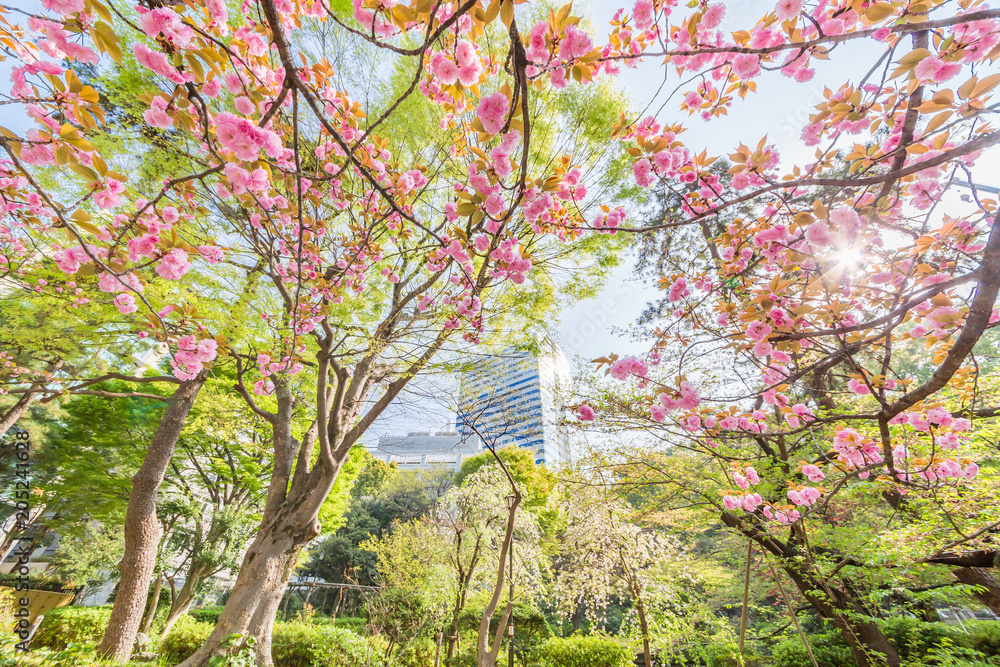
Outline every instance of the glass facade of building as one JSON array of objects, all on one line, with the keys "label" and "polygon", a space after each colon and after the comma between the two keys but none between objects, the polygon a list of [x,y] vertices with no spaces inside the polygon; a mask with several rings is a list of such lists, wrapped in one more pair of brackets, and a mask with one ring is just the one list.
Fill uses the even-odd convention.
[{"label": "glass facade of building", "polygon": [[456,425],[457,432],[472,435],[477,429],[487,442],[497,447],[516,446],[533,450],[538,464],[570,461],[569,439],[565,428],[559,425],[560,396],[569,388],[569,365],[560,349],[553,344],[544,344],[539,355],[511,349],[495,356],[486,357],[472,370],[462,375],[461,398]]}]

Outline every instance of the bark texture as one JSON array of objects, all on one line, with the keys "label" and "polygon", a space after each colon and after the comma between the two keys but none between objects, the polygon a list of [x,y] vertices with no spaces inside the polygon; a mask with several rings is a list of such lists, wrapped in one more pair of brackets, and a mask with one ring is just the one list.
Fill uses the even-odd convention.
[{"label": "bark texture", "polygon": [[995,613],[1000,615],[1000,581],[995,574],[984,568],[974,567],[964,567],[955,569],[954,574],[957,579],[964,584],[972,585],[983,588],[975,593],[978,599]]},{"label": "bark texture", "polygon": [[[296,484],[282,500],[284,485],[271,483],[272,494],[268,501],[259,531],[244,557],[235,583],[229,598],[212,633],[203,645],[178,667],[193,667],[205,665],[215,656],[227,655],[235,648],[224,643],[232,634],[241,636],[237,647],[243,645],[251,636],[255,641],[254,650],[258,665],[269,667],[274,664],[271,658],[271,631],[280,603],[302,547],[320,532],[317,512],[328,495],[346,455],[331,467],[320,462],[312,473],[316,484]],[[275,437],[288,439],[298,449],[288,430],[275,428]],[[279,443],[279,452],[285,448]]]},{"label": "bark texture", "polygon": [[146,604],[147,596],[154,572],[157,549],[162,529],[156,515],[157,494],[174,451],[177,440],[196,397],[205,382],[205,375],[199,375],[195,379],[182,382],[169,402],[151,442],[142,466],[132,479],[132,489],[127,507],[125,523],[125,552],[119,565],[120,581],[107,628],[98,649],[99,654],[114,662],[125,662],[130,657]]},{"label": "bark texture", "polygon": [[162,588],[164,578],[161,574],[156,580],[152,593],[150,595],[149,607],[141,627],[140,632],[148,635],[158,607],[159,598]]},{"label": "bark texture", "polygon": [[180,617],[187,613],[193,602],[195,594],[203,580],[207,568],[199,564],[190,567],[186,575],[185,581],[170,607],[161,635],[165,636]]}]

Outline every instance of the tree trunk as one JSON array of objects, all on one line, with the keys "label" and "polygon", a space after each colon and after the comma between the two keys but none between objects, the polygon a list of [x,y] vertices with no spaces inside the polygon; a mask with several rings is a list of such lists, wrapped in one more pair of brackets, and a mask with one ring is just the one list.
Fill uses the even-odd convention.
[{"label": "tree trunk", "polygon": [[3,437],[7,432],[27,411],[38,395],[37,391],[29,391],[21,396],[17,402],[6,412],[0,418],[0,437]]},{"label": "tree trunk", "polygon": [[457,597],[456,602],[453,610],[452,619],[448,629],[446,659],[446,663],[450,664],[454,657],[458,635],[458,624],[461,607]]},{"label": "tree trunk", "polygon": [[823,586],[810,573],[801,571],[796,565],[786,562],[782,563],[782,567],[802,594],[822,617],[831,621],[847,644],[858,667],[900,667],[900,660],[898,654],[878,625],[871,621],[858,620],[859,606],[856,599],[847,591],[827,585]]},{"label": "tree trunk", "polygon": [[986,568],[972,567],[965,567],[954,569],[954,576],[964,584],[977,586],[986,589],[982,591],[978,591],[974,594],[996,614],[1000,615],[1000,581],[990,572]]},{"label": "tree trunk", "polygon": [[108,626],[98,649],[99,654],[114,662],[125,662],[130,657],[146,604],[147,596],[154,571],[161,527],[156,515],[156,502],[157,494],[184,423],[198,393],[206,379],[204,373],[191,380],[182,382],[175,392],[162,417],[141,467],[132,480],[132,487],[127,508],[124,528],[125,550],[119,566],[120,580]]},{"label": "tree trunk", "polygon": [[185,579],[183,586],[172,602],[163,628],[160,636],[165,636],[178,619],[188,612],[194,599],[196,592],[202,581],[206,566],[198,564],[190,567]]},{"label": "tree trunk", "polygon": [[219,648],[221,643],[232,634],[242,635],[244,640],[252,636],[256,642],[254,649],[260,665],[273,665],[270,654],[272,626],[288,581],[296,564],[298,553],[304,543],[285,531],[287,520],[280,519],[261,531],[245,555],[236,581],[220,617],[208,640],[189,658],[182,663],[180,667],[193,667],[207,664],[214,655],[226,655],[227,650]]},{"label": "tree trunk", "polygon": [[636,604],[636,608],[639,619],[643,645],[643,651],[646,667],[652,667],[653,663],[649,641],[649,632],[644,603],[639,595],[633,593]]},{"label": "tree trunk", "polygon": [[[217,624],[204,644],[178,667],[201,667],[207,665],[212,657],[227,655],[243,646],[246,639],[252,637],[258,665],[269,667],[273,664],[270,653],[272,627],[289,580],[296,565],[300,549],[320,532],[319,509],[329,493],[346,456],[331,467],[319,462],[316,469],[292,488],[284,499],[279,498],[283,488],[275,489],[275,477],[272,477],[271,490],[258,533],[245,555],[235,583]],[[235,646],[219,646],[232,634],[243,636]],[[287,480],[278,475],[277,487],[285,487]]]},{"label": "tree trunk", "polygon": [[[35,382],[28,389],[7,412],[0,416],[0,438],[2,438],[7,432],[28,410],[38,397],[41,391],[45,387],[45,383],[41,382]],[[49,373],[60,370],[64,363],[61,359],[47,365],[47,372]]]},{"label": "tree trunk", "polygon": [[162,588],[164,578],[162,574],[157,578],[152,592],[146,617],[141,627],[140,632],[148,635],[156,613],[159,599]]},{"label": "tree trunk", "polygon": [[[502,638],[511,616],[513,605],[512,599],[508,602],[501,615],[498,626],[494,634],[492,644],[490,642],[490,621],[498,606],[503,590],[506,577],[506,569],[508,553],[512,546],[514,534],[516,513],[521,499],[521,495],[508,472],[507,476],[511,483],[514,498],[509,507],[505,535],[498,554],[498,569],[491,599],[484,609],[481,617],[477,643],[477,654],[480,667],[495,667],[502,645]],[[503,467],[505,473],[507,472],[502,461],[497,458],[498,463]],[[511,598],[514,591],[511,587]],[[513,577],[511,565],[511,579]]]}]

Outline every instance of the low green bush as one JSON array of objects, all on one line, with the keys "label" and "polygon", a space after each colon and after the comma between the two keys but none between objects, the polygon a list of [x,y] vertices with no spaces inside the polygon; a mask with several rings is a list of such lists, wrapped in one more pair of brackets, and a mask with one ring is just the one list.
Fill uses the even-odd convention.
[{"label": "low green bush", "polygon": [[969,639],[971,647],[989,656],[1000,656],[1000,622],[994,621],[976,621],[972,622],[966,622],[965,625],[969,632]]},{"label": "low green bush", "polygon": [[223,606],[207,606],[196,609],[192,609],[188,613],[196,622],[209,623],[213,625],[217,623],[223,609]]},{"label": "low green bush", "polygon": [[566,638],[551,638],[536,647],[534,664],[540,667],[632,667],[634,655],[631,650],[614,639],[596,636],[578,636]]},{"label": "low green bush", "polygon": [[[334,618],[332,624],[336,627],[346,629],[359,634],[364,634],[364,630],[367,624],[367,619],[360,617],[351,617],[343,616]],[[317,625],[330,625],[332,620],[328,617],[322,617],[318,616],[313,618],[312,622]]]},{"label": "low green bush", "polygon": [[78,643],[97,642],[102,638],[111,613],[111,606],[88,607],[80,606],[70,606],[48,611],[31,643],[32,648],[41,648],[64,649],[70,644]]},{"label": "low green bush", "polygon": [[[848,647],[837,633],[825,633],[823,634],[810,634],[806,636],[819,667],[854,667],[855,663]],[[798,636],[786,638],[773,646],[770,664],[774,667],[801,667],[811,664],[807,650]]]},{"label": "low green bush", "polygon": [[160,654],[167,664],[171,665],[178,664],[194,653],[209,636],[214,626],[210,623],[198,622],[190,616],[181,616],[160,643]]},{"label": "low green bush", "polygon": [[[437,649],[435,640],[425,637],[420,637],[409,642],[398,654],[392,663],[393,667],[433,667],[435,654]],[[442,645],[442,652],[445,650]]]},{"label": "low green bush", "polygon": [[[276,667],[341,667],[345,665],[372,667],[385,667],[382,658],[386,646],[380,638],[362,637],[348,630],[327,625],[319,625],[297,622],[275,623],[272,635],[272,657]],[[209,623],[201,623],[187,617],[179,620],[162,641],[160,647],[161,656],[167,664],[177,664],[193,654],[211,633],[213,625]]]},{"label": "low green bush", "polygon": [[384,644],[380,639],[360,636],[348,630],[327,625],[323,626],[294,622],[275,624],[272,640],[272,655],[276,667],[339,667],[343,665],[360,665],[378,667],[383,665]]},{"label": "low green bush", "polygon": [[[926,665],[961,665],[971,660],[972,664],[996,664],[990,659],[1000,657],[1000,623],[992,621],[973,621],[964,623],[965,628],[937,622],[928,622],[910,617],[896,617],[884,620],[880,624],[887,638],[896,649],[903,663],[915,667]],[[854,663],[847,645],[837,633],[807,634],[809,641],[820,667],[853,667]],[[771,664],[775,667],[798,667],[809,663],[808,655],[800,639],[795,636],[784,638],[772,647]]]},{"label": "low green bush", "polygon": [[936,622],[928,622],[910,617],[895,617],[884,621],[881,626],[889,641],[896,649],[903,661],[918,658],[925,655],[933,648],[941,645],[943,640],[948,640],[952,642],[961,641],[963,633],[960,628]]}]

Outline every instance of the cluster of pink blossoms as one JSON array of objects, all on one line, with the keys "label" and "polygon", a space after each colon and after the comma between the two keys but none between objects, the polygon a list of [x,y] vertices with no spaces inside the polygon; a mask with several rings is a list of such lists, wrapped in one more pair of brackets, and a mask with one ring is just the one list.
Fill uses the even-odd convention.
[{"label": "cluster of pink blossoms", "polygon": [[617,233],[617,228],[626,221],[627,215],[625,209],[619,206],[605,213],[598,213],[592,224],[592,228],[599,233],[613,235]]},{"label": "cluster of pink blossoms", "polygon": [[612,363],[609,370],[611,376],[618,380],[623,380],[631,376],[635,376],[645,381],[648,373],[648,366],[645,361],[633,356],[629,356],[617,360]]},{"label": "cluster of pink blossoms", "polygon": [[141,6],[136,6],[136,10],[139,14],[139,26],[148,37],[155,39],[161,36],[174,47],[181,48],[187,48],[194,36],[194,30],[189,26],[183,23],[179,14],[171,9],[163,8],[149,10]]},{"label": "cluster of pink blossoms", "polygon": [[[765,502],[759,492],[751,491],[749,487],[759,485],[761,480],[756,470],[752,466],[748,466],[744,469],[737,468],[733,474],[733,481],[745,493],[737,494],[726,494],[723,498],[723,507],[729,511],[741,509],[747,512],[755,512],[759,509],[766,518],[786,525],[797,521],[801,516],[798,510],[782,507],[777,507]],[[822,497],[822,493],[819,489],[809,486],[799,486],[788,490],[787,495],[788,499],[795,505],[801,507],[809,507],[816,503],[818,499]]]},{"label": "cluster of pink blossoms", "polygon": [[283,157],[286,151],[280,138],[274,131],[259,127],[247,118],[243,118],[228,112],[223,112],[214,117],[217,138],[222,147],[233,152],[238,159],[245,161],[252,161],[257,159],[262,149],[268,157],[275,158]]},{"label": "cluster of pink blossoms", "polygon": [[[566,87],[569,81],[565,66],[589,54],[593,49],[593,41],[586,32],[571,24],[567,26],[563,35],[552,34],[546,21],[540,21],[534,25],[529,33],[526,56],[529,61],[534,63],[527,68],[528,77],[536,77],[540,71],[539,67],[555,68],[550,77],[553,87],[561,89]],[[552,47],[558,43],[557,55],[553,58]]]},{"label": "cluster of pink blossoms", "polygon": [[502,93],[498,92],[481,98],[477,108],[477,115],[487,132],[491,134],[497,134],[502,128],[505,123],[510,107],[510,100]]},{"label": "cluster of pink blossoms", "polygon": [[660,178],[672,178],[677,177],[681,183],[692,183],[698,179],[697,171],[689,167],[691,163],[690,151],[685,148],[680,148],[663,150],[653,155],[652,160],[644,157],[637,160],[633,163],[633,173],[636,183],[642,187],[651,187]]},{"label": "cluster of pink blossoms", "polygon": [[177,341],[177,351],[171,360],[171,365],[174,370],[174,375],[181,380],[190,380],[195,378],[197,374],[203,370],[205,364],[214,360],[217,355],[218,344],[214,339],[208,338],[199,341],[193,335],[182,336]]},{"label": "cluster of pink blossoms", "polygon": [[99,59],[97,53],[87,47],[70,40],[74,36],[64,29],[62,24],[32,17],[28,21],[29,28],[46,36],[38,41],[38,45],[47,55],[61,60],[67,58],[90,64],[97,64]]},{"label": "cluster of pink blossoms", "polygon": [[[676,392],[663,392],[658,394],[657,402],[650,406],[650,417],[657,422],[663,422],[668,415],[678,410],[695,410],[701,403],[700,393],[689,381],[681,381]],[[683,425],[689,431],[697,430],[703,427],[714,428],[716,424],[715,417],[708,417],[703,424],[700,415],[692,413],[685,418]]]},{"label": "cluster of pink blossoms", "polygon": [[466,86],[472,86],[479,82],[483,69],[483,64],[473,43],[467,40],[461,39],[456,42],[454,60],[445,53],[441,52],[434,53],[429,60],[428,67],[436,82],[442,85],[450,86],[458,82]]},{"label": "cluster of pink blossoms", "polygon": [[271,356],[265,353],[262,353],[257,356],[257,361],[262,378],[256,382],[253,390],[256,395],[269,395],[273,393],[275,386],[273,382],[269,377],[279,373],[286,373],[289,375],[295,375],[302,371],[304,367],[301,363],[293,360],[290,356],[286,356],[279,360],[272,360]]}]

